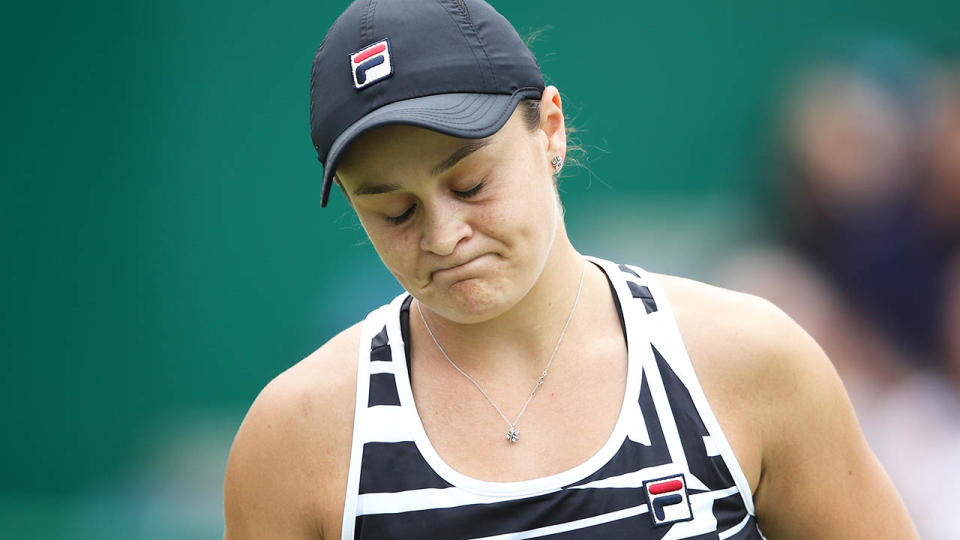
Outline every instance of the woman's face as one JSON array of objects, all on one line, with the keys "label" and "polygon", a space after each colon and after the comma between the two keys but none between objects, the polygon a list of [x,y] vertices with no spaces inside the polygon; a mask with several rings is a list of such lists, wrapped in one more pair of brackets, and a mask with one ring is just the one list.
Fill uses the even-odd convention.
[{"label": "woman's face", "polygon": [[491,137],[479,140],[457,139],[424,129],[407,126],[388,126],[372,131],[354,142],[338,168],[337,175],[378,255],[402,286],[429,308],[448,319],[460,323],[480,322],[502,314],[522,299],[536,283],[554,247],[562,217],[550,165],[556,142],[543,128],[530,132],[519,109],[501,130]]}]

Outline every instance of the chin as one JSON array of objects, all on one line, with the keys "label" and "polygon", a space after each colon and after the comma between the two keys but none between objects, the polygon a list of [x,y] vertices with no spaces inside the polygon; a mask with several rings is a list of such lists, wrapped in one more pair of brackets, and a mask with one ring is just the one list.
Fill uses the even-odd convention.
[{"label": "chin", "polygon": [[459,282],[451,286],[442,298],[434,298],[428,305],[433,310],[448,320],[462,324],[480,323],[496,317],[509,310],[516,303],[510,301],[509,296],[503,289],[481,279],[472,279]]}]

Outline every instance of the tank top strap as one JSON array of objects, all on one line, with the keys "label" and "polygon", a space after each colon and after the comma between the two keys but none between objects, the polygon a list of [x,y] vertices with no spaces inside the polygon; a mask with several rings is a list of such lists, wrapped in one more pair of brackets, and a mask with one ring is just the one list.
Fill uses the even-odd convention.
[{"label": "tank top strap", "polygon": [[742,496],[743,504],[751,515],[756,514],[751,489],[744,473],[707,399],[683,340],[671,302],[660,281],[655,275],[635,266],[621,265],[637,276],[643,289],[641,299],[649,313],[650,341],[655,360],[664,379],[666,392],[672,395],[675,400],[682,396],[695,408],[699,421],[695,429],[705,431],[698,439],[698,444],[689,444],[697,449],[697,454],[704,452],[707,457],[722,460],[732,481]]}]

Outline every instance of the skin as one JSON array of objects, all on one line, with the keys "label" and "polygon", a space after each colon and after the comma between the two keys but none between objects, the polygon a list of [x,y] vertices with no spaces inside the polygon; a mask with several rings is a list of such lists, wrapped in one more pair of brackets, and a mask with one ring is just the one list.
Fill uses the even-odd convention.
[{"label": "skin", "polygon": [[[554,86],[543,93],[539,130],[529,131],[518,113],[486,144],[441,173],[435,167],[468,142],[407,126],[384,127],[356,140],[338,170],[338,178],[383,263],[415,298],[442,345],[459,366],[479,380],[507,414],[520,409],[554,345],[575,298],[581,273],[585,268],[583,292],[546,383],[523,417],[521,443],[511,447],[504,442],[505,424],[481,395],[441,357],[415,312],[411,316],[413,392],[427,435],[442,458],[457,471],[486,481],[519,481],[557,473],[584,462],[607,441],[623,403],[627,353],[605,276],[593,264],[584,264],[567,237],[553,179],[552,156],[565,154],[566,143],[561,101]],[[768,538],[916,538],[916,533],[898,495],[864,440],[840,380],[818,345],[780,310],[765,300],[675,277],[657,276],[667,293],[701,384],[752,488],[760,523]],[[238,431],[228,462],[225,484],[226,539],[340,537],[352,431],[360,324],[350,327],[269,383],[256,399]]]}]

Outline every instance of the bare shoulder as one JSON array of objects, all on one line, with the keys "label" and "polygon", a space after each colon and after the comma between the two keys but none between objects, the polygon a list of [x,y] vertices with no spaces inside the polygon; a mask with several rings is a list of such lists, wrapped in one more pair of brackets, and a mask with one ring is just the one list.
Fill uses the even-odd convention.
[{"label": "bare shoulder", "polygon": [[[797,345],[796,339],[806,339],[806,333],[775,305],[764,298],[719,287],[686,278],[661,274],[654,274],[664,289],[686,341],[698,346],[701,341],[712,347],[722,346],[722,350],[733,349],[730,361],[739,360],[746,362],[765,359],[772,353],[787,346]],[[759,367],[748,364],[739,367],[749,369]]]},{"label": "bare shoulder", "polygon": [[342,332],[311,354],[270,381],[258,395],[241,424],[231,449],[226,472],[224,501],[227,539],[334,537],[338,532],[348,466],[355,404],[357,355],[362,323],[358,323]]},{"label": "bare shoulder", "polygon": [[[673,311],[682,336],[698,375],[709,397],[726,407],[735,407],[736,417],[760,420],[758,414],[770,409],[762,390],[768,390],[776,396],[780,385],[796,382],[796,376],[836,378],[832,366],[809,335],[777,306],[763,298],[684,278],[657,274],[657,279],[662,285]],[[758,411],[756,405],[767,405]],[[752,425],[754,431],[760,425]]]},{"label": "bare shoulder", "polygon": [[[829,359],[813,338],[780,309],[765,299],[673,276],[657,275],[672,307],[685,344],[705,392],[752,486],[759,522],[767,536],[781,538],[914,538],[916,533],[897,492],[865,440],[842,383]],[[842,498],[826,500],[818,486],[833,485]]]},{"label": "bare shoulder", "polygon": [[[740,402],[746,397],[757,401],[778,395],[785,389],[845,394],[832,364],[812,337],[777,306],[764,298],[674,276],[656,275],[666,292],[688,351],[700,377],[719,384],[720,388],[752,389],[750,396],[739,395]],[[800,387],[800,383],[808,383],[810,387]],[[767,409],[773,404],[763,401]]]}]

